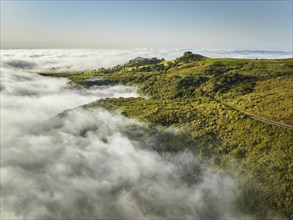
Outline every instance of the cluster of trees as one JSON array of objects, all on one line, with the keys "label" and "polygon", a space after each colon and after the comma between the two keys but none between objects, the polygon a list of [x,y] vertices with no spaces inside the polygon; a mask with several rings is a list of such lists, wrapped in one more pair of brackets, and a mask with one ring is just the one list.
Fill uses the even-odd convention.
[{"label": "cluster of trees", "polygon": [[128,60],[130,61],[123,66],[128,67],[137,67],[147,65],[158,64],[162,62],[163,60],[164,62],[164,58],[160,59],[153,57],[154,58],[149,58],[137,57],[137,58],[130,60]]},{"label": "cluster of trees", "polygon": [[198,54],[195,54],[189,51],[185,52],[184,52],[183,56],[182,56],[178,58],[177,58],[179,62],[184,62],[188,63],[190,62],[199,61],[204,59],[207,58],[203,56]]}]

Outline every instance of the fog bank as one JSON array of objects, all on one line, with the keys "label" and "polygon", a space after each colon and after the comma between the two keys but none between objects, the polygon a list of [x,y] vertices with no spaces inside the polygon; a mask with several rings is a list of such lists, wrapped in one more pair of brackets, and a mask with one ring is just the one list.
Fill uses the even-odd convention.
[{"label": "fog bank", "polygon": [[[190,152],[170,153],[159,154],[159,148],[167,149],[170,143],[162,143],[161,139],[149,133],[146,125],[102,109],[83,109],[75,107],[101,98],[112,97],[134,97],[138,96],[133,88],[124,86],[76,88],[67,85],[67,80],[40,76],[34,72],[49,71],[54,67],[76,70],[101,65],[112,65],[137,56],[160,56],[155,51],[141,50],[136,53],[122,52],[113,52],[116,56],[100,53],[100,64],[92,56],[91,51],[78,51],[31,50],[29,51],[6,51],[1,59],[1,219],[110,219],[153,218],[178,219],[223,219],[244,217],[235,205],[236,198],[235,191],[237,187],[232,178],[225,174],[218,174],[206,165],[199,163],[195,155]],[[132,134],[139,134],[143,138],[131,139]],[[171,136],[177,132],[169,130]],[[63,110],[73,109],[62,114]]]},{"label": "fog bank", "polygon": [[76,109],[53,119],[39,123],[22,131],[22,134],[9,140],[2,149],[1,173],[2,199],[2,218],[51,219],[82,219],[93,218],[97,219],[112,218],[158,218],[223,219],[233,216],[238,216],[234,206],[235,197],[234,192],[235,186],[233,180],[228,176],[215,174],[210,169],[200,166],[194,155],[187,152],[162,157],[154,151],[141,149],[139,142],[132,142],[122,131],[130,125],[137,123],[119,115],[114,115],[102,109],[90,110]]}]

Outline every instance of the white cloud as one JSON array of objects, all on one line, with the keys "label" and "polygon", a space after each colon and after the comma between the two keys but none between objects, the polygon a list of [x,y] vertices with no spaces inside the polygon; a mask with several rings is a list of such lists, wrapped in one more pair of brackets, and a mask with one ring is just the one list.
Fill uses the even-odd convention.
[{"label": "white cloud", "polygon": [[[193,154],[187,152],[163,157],[154,151],[141,149],[139,141],[133,142],[122,131],[130,125],[144,126],[136,122],[121,116],[112,114],[102,109],[88,110],[76,109],[61,116],[55,117],[48,121],[41,122],[21,130],[20,134],[10,138],[9,143],[2,148],[1,174],[2,218],[4,219],[9,217],[31,219],[49,219],[123,218],[197,218],[224,219],[230,217],[238,216],[233,204],[235,200],[234,194],[235,186],[233,180],[229,177],[216,174],[208,169],[201,168]],[[185,179],[189,177],[189,183]]]}]

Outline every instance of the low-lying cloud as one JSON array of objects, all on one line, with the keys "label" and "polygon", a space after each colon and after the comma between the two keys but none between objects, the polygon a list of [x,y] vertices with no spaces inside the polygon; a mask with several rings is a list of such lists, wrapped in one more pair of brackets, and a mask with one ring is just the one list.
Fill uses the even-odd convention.
[{"label": "low-lying cloud", "polygon": [[56,49],[44,49],[40,50],[1,50],[1,61],[4,67],[8,67],[28,69],[32,69],[36,71],[74,71],[92,69],[103,67],[108,67],[113,66],[124,63],[138,56],[148,57],[152,57],[157,56],[161,58],[164,57],[171,59],[175,58],[183,53],[182,51],[174,52],[169,54],[163,51],[142,49],[140,50],[132,49],[134,50],[109,50],[81,49],[72,49],[68,50]]},{"label": "low-lying cloud", "polygon": [[259,51],[237,50],[215,50],[193,49],[188,48],[182,49],[150,49],[146,48],[144,49],[106,50],[96,49],[50,49],[28,50],[1,50],[1,61],[4,66],[15,67],[13,68],[33,69],[37,71],[55,71],[84,70],[97,68],[114,66],[119,64],[123,64],[129,60],[139,56],[149,58],[153,57],[169,59],[174,59],[181,56],[186,50],[201,54],[208,57],[221,58],[229,57],[232,58],[272,59],[277,58],[292,58],[292,52],[286,51]]},{"label": "low-lying cloud", "polygon": [[234,206],[235,198],[234,194],[235,186],[233,180],[228,176],[217,174],[208,169],[201,166],[193,154],[186,152],[162,156],[155,151],[142,149],[138,141],[134,142],[125,135],[123,131],[127,126],[138,123],[121,116],[112,114],[102,109],[89,110],[75,109],[50,120],[38,123],[24,131],[17,137],[12,138],[2,149],[2,159],[1,178],[2,214],[2,218],[49,219],[91,219],[120,218],[126,219],[135,218],[152,218],[209,219],[224,219],[238,216]]},{"label": "low-lying cloud", "polygon": [[[132,87],[121,86],[80,88],[69,86],[66,79],[44,77],[34,73],[40,71],[49,71],[53,68],[76,70],[94,68],[121,63],[137,56],[157,57],[178,56],[181,50],[175,50],[169,54],[168,50],[132,50],[108,51],[86,50],[24,50],[16,51],[9,50],[1,52],[1,219],[101,219],[120,218],[129,219],[133,218],[200,219],[222,219],[243,217],[235,206],[235,183],[228,175],[216,173],[206,166],[199,163],[194,154],[188,151],[177,153],[165,153],[170,146],[170,141],[165,143],[158,135],[151,133],[145,125],[102,109],[83,109],[75,107],[101,98],[114,97],[134,97],[139,96]],[[167,134],[175,138],[176,132],[170,130]],[[75,109],[62,113],[65,109]]]}]

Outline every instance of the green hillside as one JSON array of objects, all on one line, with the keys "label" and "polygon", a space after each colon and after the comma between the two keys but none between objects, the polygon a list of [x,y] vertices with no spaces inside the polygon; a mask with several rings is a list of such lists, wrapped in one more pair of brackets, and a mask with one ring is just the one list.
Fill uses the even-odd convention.
[{"label": "green hillside", "polygon": [[99,100],[84,106],[88,108],[95,107],[104,107],[111,110],[117,110],[126,116],[139,119],[148,123],[152,126],[177,127],[181,128],[189,134],[194,144],[178,147],[167,149],[169,151],[179,151],[187,148],[197,153],[201,159],[207,159],[213,164],[226,170],[230,170],[235,176],[239,183],[239,205],[248,213],[254,213],[261,219],[265,219],[271,210],[289,218],[293,218],[293,106],[293,59],[266,60],[248,59],[229,59],[209,58],[188,52],[181,57],[170,61],[155,59],[138,58],[113,68],[71,73],[48,74],[54,76],[70,78],[71,83],[77,83],[85,86],[118,84],[137,85],[143,98],[124,98]]}]

